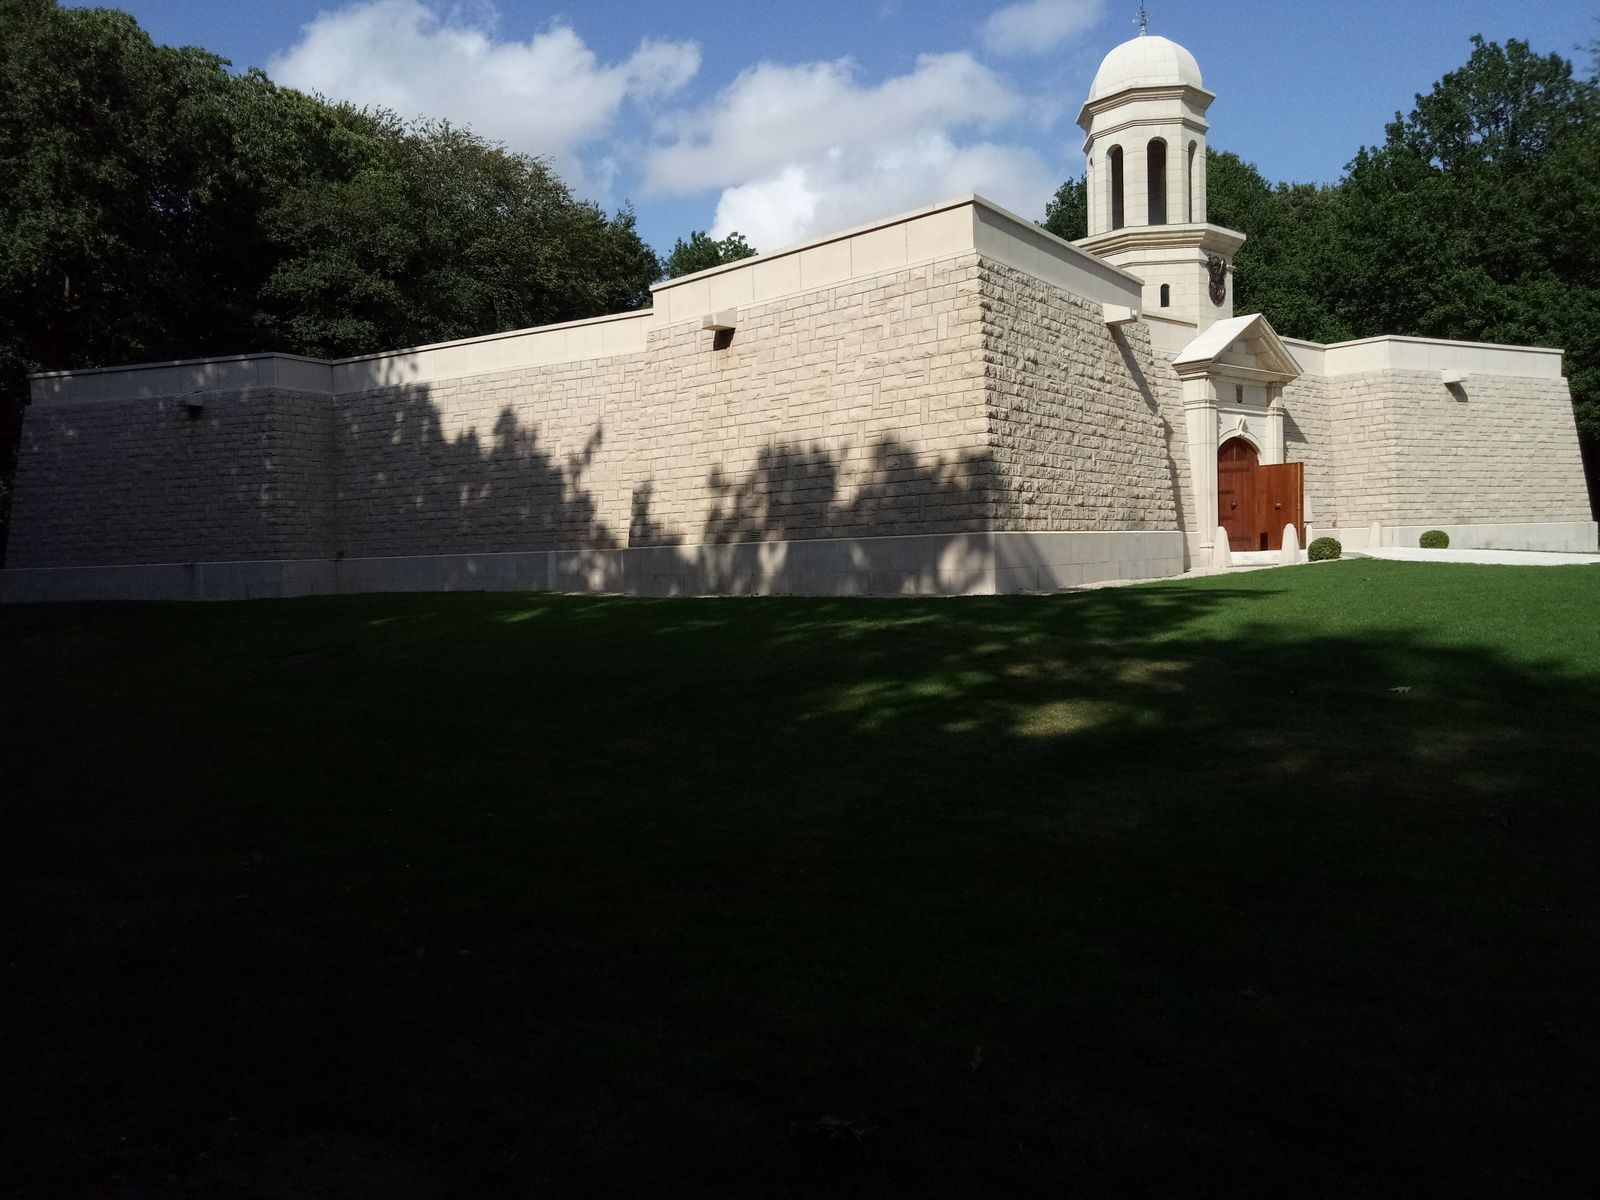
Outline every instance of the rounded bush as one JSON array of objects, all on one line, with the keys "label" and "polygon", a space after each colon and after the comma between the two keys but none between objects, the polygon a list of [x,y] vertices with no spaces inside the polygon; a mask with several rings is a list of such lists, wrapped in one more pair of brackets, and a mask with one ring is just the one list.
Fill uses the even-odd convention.
[{"label": "rounded bush", "polygon": [[1430,530],[1423,533],[1419,539],[1419,547],[1426,549],[1443,549],[1448,548],[1450,541],[1448,534],[1441,530]]},{"label": "rounded bush", "polygon": [[1337,539],[1325,536],[1314,539],[1308,546],[1308,560],[1312,562],[1339,559],[1342,554],[1342,545]]}]

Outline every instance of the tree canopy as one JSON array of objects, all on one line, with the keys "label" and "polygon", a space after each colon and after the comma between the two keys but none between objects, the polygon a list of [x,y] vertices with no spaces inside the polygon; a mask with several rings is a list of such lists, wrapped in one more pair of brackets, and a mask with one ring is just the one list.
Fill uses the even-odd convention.
[{"label": "tree canopy", "polygon": [[671,252],[664,261],[664,277],[674,278],[754,256],[757,252],[737,230],[718,241],[702,231],[693,231],[688,241],[678,238]]}]

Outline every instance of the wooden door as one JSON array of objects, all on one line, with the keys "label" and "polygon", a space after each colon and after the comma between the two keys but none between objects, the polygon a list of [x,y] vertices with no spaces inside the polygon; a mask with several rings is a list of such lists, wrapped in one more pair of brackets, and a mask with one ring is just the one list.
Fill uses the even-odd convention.
[{"label": "wooden door", "polygon": [[1303,518],[1303,463],[1291,462],[1255,467],[1254,482],[1255,523],[1260,537],[1265,539],[1262,549],[1281,549],[1285,525],[1294,524],[1301,547],[1305,547],[1305,530]]},{"label": "wooden door", "polygon": [[1227,532],[1230,549],[1237,551],[1260,549],[1257,524],[1258,510],[1256,479],[1258,456],[1253,446],[1240,438],[1231,438],[1218,450],[1218,517],[1220,526]]}]

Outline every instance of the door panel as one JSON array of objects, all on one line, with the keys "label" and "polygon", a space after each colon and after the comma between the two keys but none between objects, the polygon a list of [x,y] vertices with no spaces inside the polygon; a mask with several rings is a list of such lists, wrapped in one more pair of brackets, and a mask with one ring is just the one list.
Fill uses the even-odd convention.
[{"label": "door panel", "polygon": [[1303,516],[1303,463],[1293,462],[1256,467],[1254,484],[1255,522],[1258,539],[1264,534],[1266,542],[1258,548],[1281,549],[1284,526],[1291,524],[1295,526],[1301,546],[1305,545],[1305,532]]},{"label": "door panel", "polygon": [[1257,491],[1255,475],[1257,468],[1251,465],[1218,468],[1218,503],[1219,523],[1227,533],[1231,550],[1256,550]]},{"label": "door panel", "polygon": [[1257,507],[1255,474],[1258,458],[1255,448],[1241,438],[1231,438],[1218,449],[1218,523],[1227,533],[1232,550],[1251,550],[1257,548]]}]

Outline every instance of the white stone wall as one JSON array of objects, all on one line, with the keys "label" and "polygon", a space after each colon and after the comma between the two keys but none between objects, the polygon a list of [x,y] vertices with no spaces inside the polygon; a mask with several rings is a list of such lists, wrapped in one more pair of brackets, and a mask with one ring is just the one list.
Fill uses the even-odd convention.
[{"label": "white stone wall", "polygon": [[6,563],[14,568],[330,556],[334,551],[332,531],[332,429],[327,396],[270,388],[204,395],[200,414],[191,418],[183,397],[41,404],[29,407],[23,427]]},{"label": "white stone wall", "polygon": [[1329,385],[1326,379],[1312,375],[1303,375],[1282,389],[1282,400],[1285,410],[1285,461],[1304,462],[1306,520],[1314,533],[1334,525],[1338,504],[1335,462],[1330,450],[1332,419],[1329,403]]},{"label": "white stone wall", "polygon": [[741,309],[733,339],[721,349],[696,320],[668,324],[650,334],[643,352],[337,396],[339,548],[349,558],[666,545],[734,541],[961,532],[987,528],[995,510],[995,472],[986,447],[977,258],[967,255]]},{"label": "white stone wall", "polygon": [[27,416],[8,566],[19,568],[329,557],[359,558],[967,532],[991,527],[999,482],[987,440],[978,257],[970,253],[743,308],[731,343],[721,347],[697,319],[661,324],[638,352],[410,382],[335,395],[260,389],[200,395],[204,414],[191,421],[182,397],[55,400],[35,404]]},{"label": "white stone wall", "polygon": [[1566,380],[1472,374],[1461,388],[1447,388],[1435,371],[1382,370],[1337,377],[1329,381],[1330,451],[1334,463],[1335,510],[1318,523],[1356,529],[1367,524],[1556,522],[1589,520],[1590,516]]},{"label": "white stone wall", "polygon": [[[655,415],[638,428],[647,440],[627,455],[641,465],[635,486],[650,486],[652,519],[665,531],[634,540],[656,545],[666,537],[715,542],[771,538],[963,532],[986,528],[994,512],[995,469],[986,448],[978,256],[969,254],[923,266],[845,282],[794,298],[740,310],[739,325],[726,349],[710,349],[710,336],[692,323],[673,325],[652,338],[642,394]],[[661,443],[673,447],[676,456],[665,468],[653,466]]]},{"label": "white stone wall", "polygon": [[1007,266],[985,263],[981,274],[990,433],[995,459],[1004,479],[998,528],[1032,532],[1082,530],[1175,530],[1178,526],[1176,452],[1169,431],[1176,381],[1167,367],[1153,359],[1147,326],[1132,323],[1115,332],[1104,324],[1102,307]]}]

